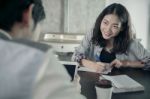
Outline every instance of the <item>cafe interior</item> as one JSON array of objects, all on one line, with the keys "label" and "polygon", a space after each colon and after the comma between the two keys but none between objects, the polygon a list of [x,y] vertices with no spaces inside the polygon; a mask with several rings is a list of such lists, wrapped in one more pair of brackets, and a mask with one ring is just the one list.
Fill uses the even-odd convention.
[{"label": "cafe interior", "polygon": [[[72,77],[71,82],[72,82],[76,81],[78,90],[88,99],[98,99],[98,95],[96,93],[95,84],[100,78],[102,74],[97,73],[93,70],[91,70],[87,68],[79,68],[80,63],[79,65],[77,62],[73,62],[71,59],[73,53],[75,49],[81,42],[85,34],[86,33],[91,30],[99,13],[108,5],[112,3],[119,3],[125,6],[128,10],[131,16],[132,26],[134,37],[143,45],[145,49],[150,50],[150,44],[149,46],[150,38],[150,1],[148,0],[43,0],[43,4],[46,12],[46,19],[42,22],[41,23],[41,33],[34,36],[34,39],[38,41],[39,42],[51,45],[56,52],[55,56],[58,58],[62,65],[66,67],[68,74]],[[112,94],[111,99],[149,99],[150,97],[150,89],[149,85],[150,81],[149,76],[150,78],[150,74],[149,70],[145,70],[137,69],[126,68],[127,69],[113,69],[108,73],[111,75],[126,75],[136,82],[142,86],[141,88],[137,89],[132,88],[128,90],[127,90],[126,86],[124,91],[122,92],[116,92],[118,93],[112,92]],[[125,81],[128,86],[130,85],[130,81]],[[125,78],[119,78],[119,80],[125,80]],[[133,81],[133,85],[135,84]]]}]

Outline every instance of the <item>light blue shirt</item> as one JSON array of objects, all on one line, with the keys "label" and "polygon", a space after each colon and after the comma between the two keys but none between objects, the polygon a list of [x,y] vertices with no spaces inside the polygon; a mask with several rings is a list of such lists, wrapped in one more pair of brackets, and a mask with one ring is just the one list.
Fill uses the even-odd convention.
[{"label": "light blue shirt", "polygon": [[40,44],[37,43],[36,46],[32,45],[33,46],[27,46],[29,45],[25,44],[14,42],[9,37],[3,33],[0,32],[0,99],[85,99],[85,97],[80,94],[80,92],[73,83],[70,82],[71,78],[70,77],[67,73],[66,69],[60,64],[58,60],[54,55],[53,51],[51,48],[47,50],[43,51],[41,50],[44,50],[40,46],[45,47]]},{"label": "light blue shirt", "polygon": [[0,77],[0,99],[31,99],[30,95],[32,92],[33,83],[34,83],[36,76],[39,70],[40,66],[44,60],[44,54],[41,52],[35,49],[18,44],[13,43],[8,41],[5,41],[0,39]]}]

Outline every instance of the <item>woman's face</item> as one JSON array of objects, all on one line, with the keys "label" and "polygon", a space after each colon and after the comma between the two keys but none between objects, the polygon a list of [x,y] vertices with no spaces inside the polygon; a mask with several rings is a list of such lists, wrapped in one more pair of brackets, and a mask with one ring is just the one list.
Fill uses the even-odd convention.
[{"label": "woman's face", "polygon": [[106,14],[102,20],[101,24],[100,25],[100,30],[102,33],[103,38],[107,40],[115,39],[113,38],[118,35],[121,29],[121,23],[118,17],[119,16],[117,16],[114,14],[108,14],[107,16]]}]

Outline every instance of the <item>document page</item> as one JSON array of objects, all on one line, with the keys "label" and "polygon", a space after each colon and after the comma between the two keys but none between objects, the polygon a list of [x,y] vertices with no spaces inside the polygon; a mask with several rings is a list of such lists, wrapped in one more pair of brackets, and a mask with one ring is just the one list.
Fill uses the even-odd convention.
[{"label": "document page", "polygon": [[113,85],[113,90],[114,88],[113,92],[115,93],[124,92],[127,92],[140,91],[144,90],[144,86],[139,83],[133,79],[126,75],[118,75],[114,76],[102,75],[101,79],[107,79],[111,81],[112,81]]},{"label": "document page", "polygon": [[[88,67],[81,67],[77,70],[79,71],[83,71],[92,72],[96,72],[96,70],[87,68]],[[99,73],[103,74],[107,74],[111,72],[112,68],[108,68],[108,69],[102,72]]]}]

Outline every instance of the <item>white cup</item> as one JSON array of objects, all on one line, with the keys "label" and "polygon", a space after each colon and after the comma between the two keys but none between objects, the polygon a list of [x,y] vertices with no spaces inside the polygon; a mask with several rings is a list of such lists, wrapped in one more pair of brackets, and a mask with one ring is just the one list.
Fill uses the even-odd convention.
[{"label": "white cup", "polygon": [[112,95],[112,91],[113,89],[111,81],[104,79],[100,80],[98,83],[97,81],[95,87],[96,89],[97,99],[111,99]]}]

